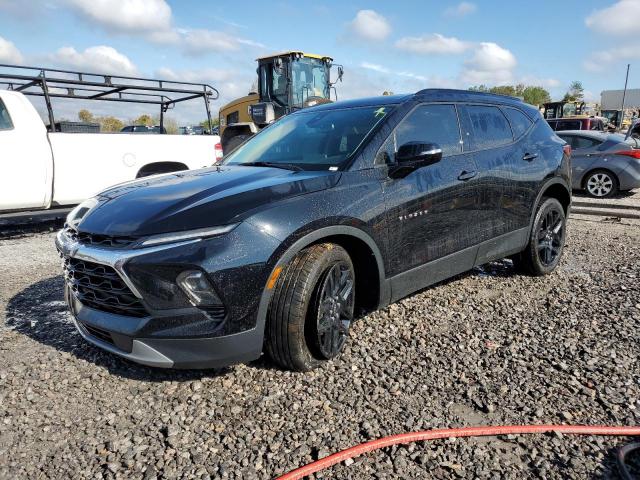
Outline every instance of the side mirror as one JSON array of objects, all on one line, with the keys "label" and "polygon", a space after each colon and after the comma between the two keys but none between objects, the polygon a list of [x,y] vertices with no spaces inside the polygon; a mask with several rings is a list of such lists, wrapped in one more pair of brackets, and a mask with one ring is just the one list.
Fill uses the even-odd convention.
[{"label": "side mirror", "polygon": [[415,170],[439,162],[442,158],[443,151],[440,146],[434,143],[408,142],[401,146],[395,156],[395,163],[390,165],[389,176],[393,178],[401,178],[406,176]]}]

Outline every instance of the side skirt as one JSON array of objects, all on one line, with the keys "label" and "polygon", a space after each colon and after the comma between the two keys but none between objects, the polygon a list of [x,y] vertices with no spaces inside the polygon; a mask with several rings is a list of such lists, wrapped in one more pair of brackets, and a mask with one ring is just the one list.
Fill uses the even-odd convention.
[{"label": "side skirt", "polygon": [[526,247],[529,235],[529,228],[525,227],[484,242],[480,244],[454,253],[397,275],[388,279],[391,289],[391,303],[429,286],[469,270],[476,266],[520,252]]}]

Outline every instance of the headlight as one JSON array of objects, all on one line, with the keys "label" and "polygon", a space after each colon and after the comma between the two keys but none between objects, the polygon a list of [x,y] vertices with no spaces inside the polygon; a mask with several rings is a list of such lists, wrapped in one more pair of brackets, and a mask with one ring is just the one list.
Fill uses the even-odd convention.
[{"label": "headlight", "polygon": [[140,247],[147,247],[161,244],[178,242],[183,241],[210,237],[224,234],[233,230],[238,225],[237,223],[223,226],[206,228],[181,232],[175,232],[150,236],[137,245]]},{"label": "headlight", "polygon": [[75,228],[77,225],[87,213],[97,205],[98,201],[96,198],[91,198],[78,205],[73,209],[69,213],[66,218],[66,224]]}]

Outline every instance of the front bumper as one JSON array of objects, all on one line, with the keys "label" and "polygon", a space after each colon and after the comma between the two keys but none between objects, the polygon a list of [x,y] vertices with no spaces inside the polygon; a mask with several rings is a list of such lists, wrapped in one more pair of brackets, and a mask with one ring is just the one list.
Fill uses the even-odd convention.
[{"label": "front bumper", "polygon": [[77,330],[85,340],[109,352],[143,365],[164,368],[218,368],[233,364],[255,360],[261,355],[262,335],[255,329],[231,335],[211,338],[132,338],[104,327],[129,320],[129,318],[92,309],[82,305],[66,287],[65,291],[66,300],[72,313]]},{"label": "front bumper", "polygon": [[[114,270],[136,298],[146,307],[147,313],[136,317],[120,312],[106,311],[85,301],[72,287],[73,279],[67,278],[65,296],[79,333],[87,341],[107,351],[141,364],[166,368],[215,368],[257,359],[262,353],[264,328],[256,322],[257,308],[266,280],[263,276],[267,274],[264,261],[259,261],[273,246],[268,240],[257,243],[265,248],[254,248],[251,256],[237,255],[242,235],[246,237],[254,233],[254,227],[247,225],[245,229],[224,238],[190,241],[141,249],[111,249],[79,244],[60,231],[56,239],[56,246],[63,257],[100,266],[105,265]],[[215,322],[200,309],[193,306],[158,310],[146,301],[146,293],[128,273],[129,267],[135,265],[157,266],[183,264],[191,266],[195,265],[208,273],[227,308],[224,320]],[[228,255],[232,250],[236,255]]]}]

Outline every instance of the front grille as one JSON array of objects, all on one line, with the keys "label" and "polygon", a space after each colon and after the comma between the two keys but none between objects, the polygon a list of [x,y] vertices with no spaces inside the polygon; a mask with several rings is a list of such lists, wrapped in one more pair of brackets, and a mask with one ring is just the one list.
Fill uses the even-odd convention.
[{"label": "front grille", "polygon": [[70,226],[66,226],[64,230],[65,235],[72,240],[84,245],[89,245],[106,247],[111,248],[123,248],[129,246],[135,242],[138,238],[126,236],[112,236],[97,234],[93,234],[84,232],[80,232]]},{"label": "front grille", "polygon": [[115,344],[111,335],[108,331],[89,325],[85,323],[82,323],[83,328],[91,335],[101,340],[110,344],[115,345]]},{"label": "front grille", "polygon": [[123,281],[117,272],[112,267],[83,260],[71,258],[64,258],[64,265],[65,277],[72,292],[81,303],[90,308],[111,313],[135,317],[146,317],[148,313],[138,298],[134,296],[130,289]]}]

